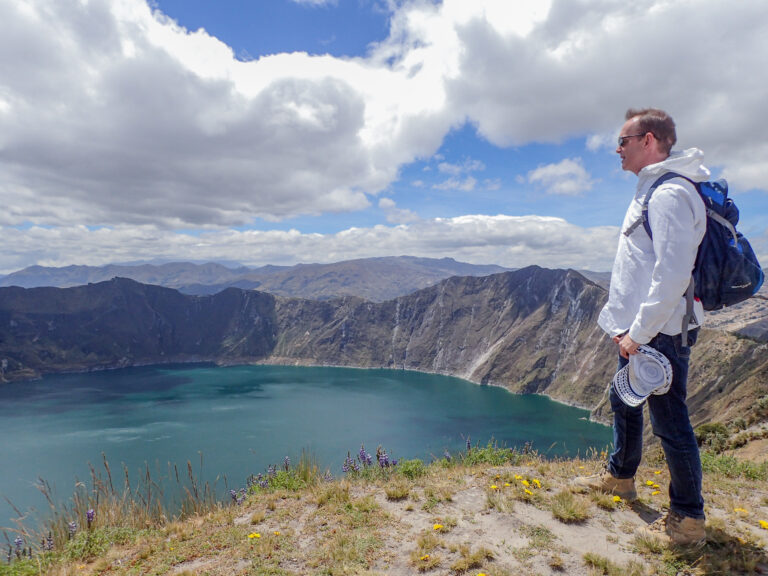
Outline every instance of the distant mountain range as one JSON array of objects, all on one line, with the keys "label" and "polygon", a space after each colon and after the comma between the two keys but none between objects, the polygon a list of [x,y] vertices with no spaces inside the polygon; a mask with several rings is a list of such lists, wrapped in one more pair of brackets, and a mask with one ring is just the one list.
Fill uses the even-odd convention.
[{"label": "distant mountain range", "polygon": [[[353,296],[320,301],[229,287],[213,295],[187,295],[177,290],[121,278],[69,288],[0,288],[0,381],[19,380],[54,372],[98,370],[143,364],[206,361],[220,364],[257,363],[395,368],[456,375],[481,384],[499,385],[518,393],[542,393],[564,402],[597,409],[596,416],[605,418],[604,391],[615,369],[615,348],[596,325],[596,317],[606,298],[606,290],[577,272],[530,267],[481,277],[454,276],[429,287],[379,303]],[[722,332],[704,330],[692,356],[690,403],[695,422],[746,416],[757,407],[756,399],[768,392],[768,357],[763,343]]]},{"label": "distant mountain range", "polygon": [[436,259],[401,256],[362,259],[326,264],[301,264],[293,266],[267,266],[256,269],[244,267],[230,268],[214,263],[197,264],[182,262],[162,264],[89,266],[69,266],[59,268],[32,266],[0,278],[0,287],[17,286],[26,288],[43,287],[71,287],[109,280],[116,277],[129,278],[138,282],[174,288],[186,294],[201,295],[214,294],[230,287],[258,290],[284,296],[324,300],[341,296],[356,296],[376,302],[382,302],[435,284],[450,276],[482,276],[508,270],[497,265],[476,265],[458,262],[450,258]]}]

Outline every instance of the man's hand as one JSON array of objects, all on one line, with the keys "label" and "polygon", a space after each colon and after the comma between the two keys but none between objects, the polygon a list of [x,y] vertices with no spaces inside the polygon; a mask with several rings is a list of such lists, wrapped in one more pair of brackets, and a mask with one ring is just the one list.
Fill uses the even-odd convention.
[{"label": "man's hand", "polygon": [[627,332],[627,334],[617,336],[613,337],[613,341],[619,345],[620,354],[623,358],[628,359],[630,355],[636,354],[638,348],[640,344],[634,341]]}]

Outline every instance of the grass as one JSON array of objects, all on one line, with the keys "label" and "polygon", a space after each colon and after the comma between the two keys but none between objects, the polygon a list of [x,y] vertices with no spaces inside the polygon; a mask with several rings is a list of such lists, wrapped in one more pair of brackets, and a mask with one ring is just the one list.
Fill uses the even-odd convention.
[{"label": "grass", "polygon": [[493,552],[482,546],[472,551],[470,544],[464,544],[458,547],[459,558],[451,564],[451,570],[457,573],[462,574],[473,569],[478,569],[484,566],[488,561],[493,560],[494,556]]},{"label": "grass", "polygon": [[582,496],[574,494],[568,490],[564,490],[557,493],[551,500],[551,509],[554,517],[564,523],[579,523],[584,522],[592,516],[588,499]]},{"label": "grass", "polygon": [[[49,519],[36,531],[24,526],[21,516],[15,528],[5,529],[5,541],[11,548],[11,562],[0,556],[0,576],[94,574],[226,574],[339,575],[400,573],[490,574],[497,575],[552,572],[633,576],[641,574],[751,574],[768,568],[767,535],[759,521],[768,517],[768,481],[760,480],[760,465],[740,463],[720,454],[703,454],[707,507],[721,511],[709,517],[707,546],[693,553],[634,537],[641,510],[608,497],[575,495],[566,488],[570,478],[599,467],[600,455],[570,460],[551,460],[490,445],[427,464],[417,460],[404,461],[397,466],[360,465],[341,478],[330,480],[306,454],[296,466],[285,466],[251,478],[246,489],[216,501],[213,489],[196,481],[192,465],[172,474],[186,499],[172,515],[163,505],[164,491],[147,473],[138,485],[128,484],[127,475],[116,489],[107,461],[63,508],[52,506]],[[609,555],[568,548],[563,533],[596,530],[609,525],[611,534],[599,536],[602,545],[634,553],[636,561],[619,563]],[[643,467],[637,479],[667,481],[664,463],[653,460],[654,467]],[[666,493],[651,497],[650,490],[643,490],[641,507],[664,508]],[[16,555],[13,539],[23,538],[25,553]],[[88,522],[88,510],[94,510],[94,518]],[[70,536],[70,522],[78,524]],[[49,533],[54,546],[47,550]]]},{"label": "grass", "polygon": [[584,563],[593,573],[606,576],[644,576],[646,572],[643,565],[635,562],[631,562],[626,565],[619,565],[602,556],[592,553],[586,553],[583,557]]}]

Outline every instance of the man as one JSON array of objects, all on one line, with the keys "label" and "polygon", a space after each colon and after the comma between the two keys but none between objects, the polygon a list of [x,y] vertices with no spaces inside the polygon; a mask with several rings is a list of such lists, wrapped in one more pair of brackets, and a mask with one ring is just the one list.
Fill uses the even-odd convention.
[{"label": "man", "polygon": [[[682,342],[683,323],[686,312],[685,294],[689,284],[698,248],[706,228],[705,207],[694,186],[683,178],[672,178],[659,185],[652,195],[647,209],[652,239],[643,226],[632,226],[641,216],[643,200],[652,184],[665,173],[674,172],[697,182],[709,179],[709,170],[702,165],[703,152],[694,148],[679,152],[670,152],[676,141],[675,125],[671,117],[659,109],[629,109],[620,132],[616,152],[621,156],[622,168],[638,176],[636,192],[624,219],[611,279],[608,301],[600,313],[598,324],[618,346],[620,368],[627,364],[629,356],[638,353],[638,346],[645,344],[662,352],[671,362],[673,375],[671,389],[664,395],[650,395],[647,399],[653,433],[661,439],[671,478],[669,490],[670,506],[668,515],[650,529],[666,533],[661,537],[679,545],[695,545],[705,542],[701,460],[685,402],[690,347],[695,343],[703,310],[700,302],[694,302],[694,313],[688,326],[688,342]],[[614,413],[614,448],[605,471],[598,476],[579,478],[575,483],[581,487],[616,494],[629,500],[637,498],[634,479],[642,455],[643,406],[631,407],[623,403],[611,386],[610,400]]]}]

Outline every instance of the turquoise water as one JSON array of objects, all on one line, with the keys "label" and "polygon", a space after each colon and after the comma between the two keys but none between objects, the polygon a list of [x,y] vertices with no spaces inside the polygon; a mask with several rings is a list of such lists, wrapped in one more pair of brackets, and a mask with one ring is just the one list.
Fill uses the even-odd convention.
[{"label": "turquoise water", "polygon": [[[155,366],[85,374],[51,376],[38,381],[0,385],[0,495],[9,498],[18,509],[45,509],[45,501],[33,484],[41,477],[51,484],[60,498],[71,497],[76,480],[89,480],[89,462],[100,469],[104,453],[119,484],[123,467],[136,477],[149,465],[154,479],[167,472],[169,461],[185,471],[190,460],[197,475],[212,483],[219,476],[216,486],[241,487],[249,475],[264,472],[269,464],[281,464],[286,455],[296,464],[303,449],[314,455],[322,469],[328,468],[334,476],[342,475],[341,467],[347,452],[356,453],[362,444],[373,454],[379,444],[394,458],[441,458],[446,450],[454,453],[465,448],[466,438],[483,445],[492,440],[512,448],[530,442],[535,450],[552,455],[574,455],[591,447],[604,448],[611,440],[610,428],[587,421],[585,411],[559,404],[539,396],[517,396],[499,388],[480,386],[455,378],[406,371],[266,366],[211,367],[199,366]],[[3,498],[0,502],[0,526],[7,526],[13,511]]]}]

